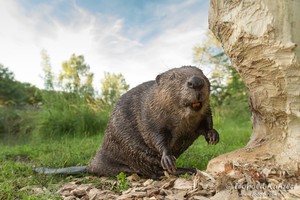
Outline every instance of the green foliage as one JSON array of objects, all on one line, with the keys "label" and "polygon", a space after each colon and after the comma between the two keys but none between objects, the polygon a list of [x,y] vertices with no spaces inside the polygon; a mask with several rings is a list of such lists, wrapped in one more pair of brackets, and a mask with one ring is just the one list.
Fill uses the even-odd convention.
[{"label": "green foliage", "polygon": [[0,66],[0,75],[1,81],[9,80],[14,81],[14,76],[13,72],[12,72],[6,67],[4,67],[1,63]]},{"label": "green foliage", "polygon": [[91,96],[94,94],[93,81],[94,74],[90,72],[90,67],[85,62],[84,56],[81,55],[77,56],[73,53],[71,57],[68,61],[63,62],[62,66],[62,70],[59,76],[59,85],[64,91],[72,93],[79,94],[85,96]]},{"label": "green foliage", "polygon": [[122,172],[120,173],[116,176],[117,181],[117,185],[115,189],[116,192],[119,192],[127,190],[130,187],[125,173]]},{"label": "green foliage", "polygon": [[6,135],[11,135],[15,133],[19,132],[20,126],[19,127],[20,116],[17,114],[15,109],[3,108],[1,108],[0,111],[0,137],[4,137]]},{"label": "green foliage", "polygon": [[34,121],[35,123],[36,110],[29,110],[31,111],[23,110],[18,110],[14,108],[10,108],[2,107],[4,108],[0,108],[0,139],[4,140],[15,141],[10,139],[14,139],[27,137],[31,133],[35,126]]},{"label": "green foliage", "polygon": [[35,105],[41,101],[41,97],[39,89],[27,83],[22,83],[18,81],[15,80],[14,75],[8,68],[0,64],[0,106],[18,106],[31,105]]},{"label": "green foliage", "polygon": [[57,92],[46,92],[45,90],[44,95],[45,102],[44,100],[43,109],[39,113],[39,117],[38,128],[37,133],[47,137],[51,136],[74,135],[89,135],[98,134],[104,131],[108,120],[110,110],[107,110],[101,101],[98,101],[92,98],[82,97],[73,93]]},{"label": "green foliage", "polygon": [[101,82],[102,88],[101,86],[102,93],[102,97],[104,101],[105,102],[112,106],[113,105],[115,104],[119,97],[129,89],[129,85],[127,84],[126,83],[124,76],[121,74],[117,74],[106,72],[104,72],[104,78]]}]

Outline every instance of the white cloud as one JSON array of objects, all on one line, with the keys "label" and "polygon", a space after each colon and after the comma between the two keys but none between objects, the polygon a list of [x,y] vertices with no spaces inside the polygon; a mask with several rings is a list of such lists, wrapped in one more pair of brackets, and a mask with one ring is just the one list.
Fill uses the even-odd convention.
[{"label": "white cloud", "polygon": [[22,13],[22,9],[20,8],[18,4],[13,1],[1,1],[0,4],[0,62],[5,65],[9,67],[12,71],[16,72],[17,78],[23,80],[32,66],[39,65],[39,60],[33,59],[32,55],[38,53],[38,48],[31,41],[33,41],[35,36],[34,33],[32,20]]},{"label": "white cloud", "polygon": [[[143,35],[147,34],[147,31],[156,29],[156,23],[146,24],[142,24],[143,31],[137,26],[126,32],[136,34],[128,36],[124,35],[124,19],[90,13],[74,4],[70,14],[72,19],[69,23],[63,22],[52,16],[54,8],[49,5],[40,6],[40,9],[30,13],[26,12],[16,1],[0,1],[0,62],[11,69],[16,75],[17,80],[29,82],[42,87],[43,83],[40,75],[42,74],[40,64],[41,63],[40,52],[43,48],[49,53],[54,72],[58,73],[62,62],[70,57],[72,53],[81,54],[85,56],[87,62],[95,74],[95,84],[99,85],[104,70],[124,74],[127,82],[132,86],[136,85],[147,80],[154,79],[157,74],[164,71],[169,68],[192,64],[192,49],[195,44],[199,43],[205,32],[207,25],[207,13],[189,13],[188,9],[195,1],[183,1],[183,3],[169,7],[159,7],[152,11],[166,17],[157,24],[158,33],[156,37],[151,39],[146,42],[140,41]],[[184,16],[177,14],[180,11],[187,9]]]}]

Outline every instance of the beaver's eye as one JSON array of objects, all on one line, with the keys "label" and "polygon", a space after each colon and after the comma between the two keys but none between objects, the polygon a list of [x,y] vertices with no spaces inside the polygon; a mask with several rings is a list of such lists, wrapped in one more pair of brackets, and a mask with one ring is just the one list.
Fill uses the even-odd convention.
[{"label": "beaver's eye", "polygon": [[190,88],[194,87],[192,86],[194,85],[190,82],[187,82],[187,86]]}]

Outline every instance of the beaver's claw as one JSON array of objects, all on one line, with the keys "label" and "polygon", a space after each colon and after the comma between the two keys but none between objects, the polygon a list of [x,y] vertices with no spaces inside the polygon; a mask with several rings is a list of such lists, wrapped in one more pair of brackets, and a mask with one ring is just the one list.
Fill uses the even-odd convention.
[{"label": "beaver's claw", "polygon": [[161,162],[162,168],[166,170],[170,173],[175,173],[176,171],[176,160],[175,156],[171,155],[169,155],[163,154],[162,159],[161,157]]},{"label": "beaver's claw", "polygon": [[206,134],[205,137],[205,138],[209,145],[210,144],[214,145],[217,144],[219,141],[219,136],[218,132],[214,129],[209,130]]}]

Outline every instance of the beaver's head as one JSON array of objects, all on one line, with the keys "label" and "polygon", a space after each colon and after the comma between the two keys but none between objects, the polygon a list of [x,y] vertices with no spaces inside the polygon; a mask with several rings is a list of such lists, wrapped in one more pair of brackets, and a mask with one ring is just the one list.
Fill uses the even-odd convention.
[{"label": "beaver's head", "polygon": [[183,109],[189,113],[196,113],[200,111],[204,111],[208,108],[209,100],[210,88],[210,84],[207,78],[199,68],[190,66],[184,66],[180,68],[175,68],[167,71],[157,76],[156,80],[161,98],[165,105],[172,107],[173,105],[173,109]]}]

